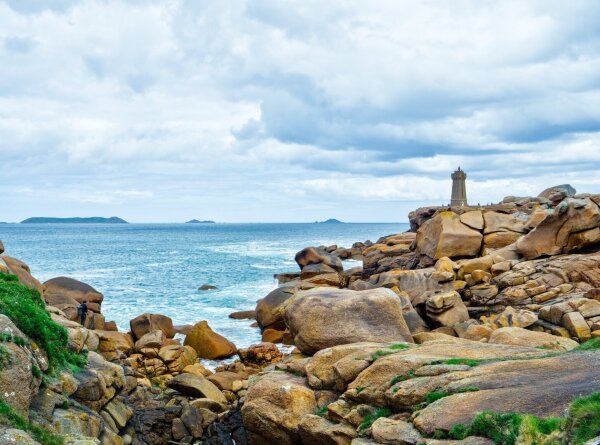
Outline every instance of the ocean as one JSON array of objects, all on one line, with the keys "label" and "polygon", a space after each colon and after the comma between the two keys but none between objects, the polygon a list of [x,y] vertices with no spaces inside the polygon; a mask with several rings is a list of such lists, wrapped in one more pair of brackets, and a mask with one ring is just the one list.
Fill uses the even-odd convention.
[{"label": "ocean", "polygon": [[[102,311],[107,320],[115,320],[120,330],[129,330],[129,320],[144,312],[160,313],[171,317],[175,324],[192,324],[206,319],[210,326],[241,348],[260,341],[260,330],[249,327],[253,320],[234,320],[227,317],[233,311],[254,309],[256,302],[277,286],[273,274],[299,270],[293,258],[296,252],[307,246],[336,244],[348,248],[356,241],[375,240],[382,236],[408,230],[408,224],[356,224],[4,224],[0,225],[0,238],[5,244],[6,254],[21,259],[29,265],[34,276],[43,282],[56,276],[68,276],[89,284],[105,295]],[[217,290],[199,292],[198,287],[206,283],[217,286]],[[346,267],[356,266],[357,262],[347,262]]]}]

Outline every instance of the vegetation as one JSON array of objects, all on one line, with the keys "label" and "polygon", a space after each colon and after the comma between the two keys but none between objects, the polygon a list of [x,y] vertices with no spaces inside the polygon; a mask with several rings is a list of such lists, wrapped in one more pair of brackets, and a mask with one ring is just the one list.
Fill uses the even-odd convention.
[{"label": "vegetation", "polygon": [[357,387],[356,389],[356,393],[357,395],[361,393],[365,388],[366,387]]},{"label": "vegetation", "polygon": [[450,393],[441,391],[435,391],[430,393],[425,396],[425,404],[428,405],[435,402],[436,401],[448,396],[451,395]]},{"label": "vegetation", "polygon": [[593,338],[583,343],[582,343],[570,351],[572,352],[593,351],[600,350],[600,338]]},{"label": "vegetation", "polygon": [[394,344],[390,346],[387,347],[387,349],[396,350],[402,350],[409,349],[410,347],[408,344],[404,343],[397,343],[399,344]]},{"label": "vegetation", "polygon": [[0,371],[5,368],[5,367],[11,363],[11,357],[9,351],[4,346],[0,344]]},{"label": "vegetation", "polygon": [[566,422],[566,433],[570,443],[577,445],[583,444],[590,439],[600,435],[600,392],[596,392],[588,396],[575,400],[571,405]]},{"label": "vegetation", "polygon": [[321,407],[316,409],[315,414],[321,417],[323,417],[327,414],[328,410],[327,406],[323,406]]},{"label": "vegetation", "polygon": [[475,367],[487,361],[485,360],[470,359],[460,358],[454,358],[450,359],[444,360],[439,360],[433,361],[428,364],[433,365],[437,365],[441,364],[450,365],[466,365],[471,367]]},{"label": "vegetation", "polygon": [[394,353],[398,351],[409,349],[410,347],[408,344],[404,343],[397,343],[386,347],[385,349],[379,350],[374,353],[371,358],[372,361],[376,361],[377,359]]},{"label": "vegetation", "polygon": [[358,428],[359,431],[363,431],[371,427],[375,420],[381,417],[386,417],[390,415],[391,411],[387,408],[377,408],[374,412],[365,416],[362,422]]},{"label": "vegetation", "polygon": [[[512,413],[497,413],[485,412],[478,415],[469,426],[459,424],[452,427],[445,437],[453,439],[461,440],[469,436],[477,436],[489,438],[497,445],[513,445],[517,443],[527,445],[583,445],[588,441],[600,435],[600,391],[573,401],[566,418],[551,418],[541,419],[531,415]],[[441,433],[436,432],[435,436],[440,438]]]},{"label": "vegetation", "polygon": [[63,438],[52,434],[40,427],[32,423],[15,412],[7,403],[0,399],[0,422],[10,425],[10,426],[30,433],[36,441],[43,445],[63,445],[64,443]]},{"label": "vegetation", "polygon": [[[66,329],[53,321],[45,309],[45,305],[38,291],[27,287],[20,284],[16,276],[0,273],[0,313],[9,317],[22,332],[46,352],[49,362],[49,372],[54,374],[65,368],[77,371],[86,365],[86,356],[71,352],[68,347],[68,335]],[[19,337],[12,337],[12,341],[20,346],[25,346],[27,341]]]}]

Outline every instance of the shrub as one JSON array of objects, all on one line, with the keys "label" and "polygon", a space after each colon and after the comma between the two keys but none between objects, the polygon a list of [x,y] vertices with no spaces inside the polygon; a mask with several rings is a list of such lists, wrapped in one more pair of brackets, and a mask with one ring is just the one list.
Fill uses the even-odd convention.
[{"label": "shrub", "polygon": [[569,439],[569,443],[576,445],[584,444],[584,443],[600,434],[600,391],[576,400],[572,403],[567,416],[566,425],[566,434]]},{"label": "shrub", "polygon": [[0,399],[0,423],[4,423],[9,425],[14,428],[29,432],[41,445],[63,445],[64,441],[62,437],[56,436],[50,433],[44,429],[32,423],[15,412],[7,403]]},{"label": "shrub", "polygon": [[[49,362],[49,372],[54,375],[61,370],[67,368],[74,371],[86,366],[86,356],[70,352],[68,345],[68,335],[66,329],[53,321],[45,309],[45,305],[38,291],[21,285],[14,276],[0,273],[0,313],[4,314],[9,317],[22,332],[35,342],[46,352]],[[18,337],[12,337],[15,344],[27,345],[27,341]]]}]

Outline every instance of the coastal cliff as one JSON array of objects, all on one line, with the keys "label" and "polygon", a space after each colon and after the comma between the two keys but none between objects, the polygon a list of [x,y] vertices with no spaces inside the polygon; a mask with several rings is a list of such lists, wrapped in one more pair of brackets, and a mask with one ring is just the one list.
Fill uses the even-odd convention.
[{"label": "coastal cliff", "polygon": [[[0,438],[8,443],[133,445],[188,444],[465,444],[587,444],[600,432],[600,195],[578,194],[567,185],[549,188],[535,197],[506,197],[501,203],[484,206],[436,207],[417,209],[409,215],[412,231],[357,243],[347,248],[336,246],[307,247],[295,255],[299,270],[276,275],[281,285],[258,302],[255,310],[232,313],[231,318],[254,319],[264,342],[242,350],[210,328],[205,320],[189,326],[175,326],[166,314],[142,314],[130,321],[130,332],[121,332],[102,315],[103,294],[89,285],[63,276],[39,283],[24,262],[5,255],[0,241],[0,330],[7,333],[0,344]],[[200,359],[217,359],[238,358],[211,371],[201,364]],[[76,309],[84,300],[90,310],[82,326]],[[362,260],[362,266],[345,269],[343,260]]]}]

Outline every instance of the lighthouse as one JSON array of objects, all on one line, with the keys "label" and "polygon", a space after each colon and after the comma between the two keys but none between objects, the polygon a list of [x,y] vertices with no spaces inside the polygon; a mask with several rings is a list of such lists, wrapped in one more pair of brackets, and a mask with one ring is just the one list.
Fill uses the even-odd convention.
[{"label": "lighthouse", "polygon": [[452,185],[451,206],[456,207],[467,206],[466,185],[465,183],[467,175],[459,166],[455,172],[450,175],[453,181]]}]

